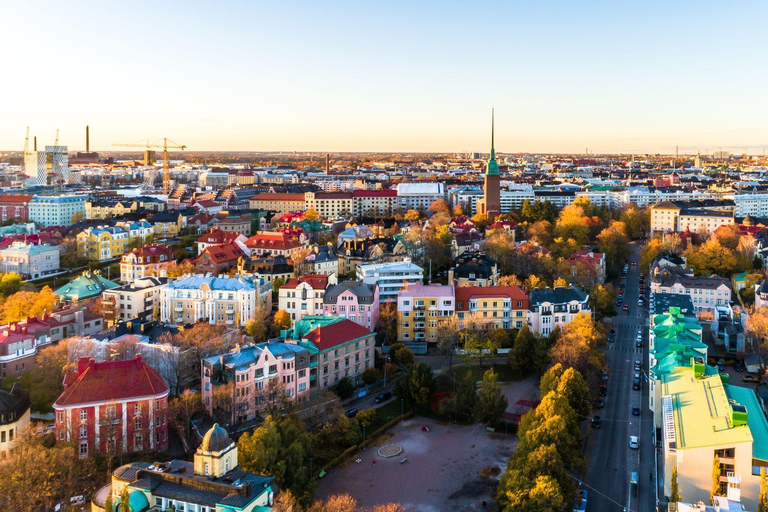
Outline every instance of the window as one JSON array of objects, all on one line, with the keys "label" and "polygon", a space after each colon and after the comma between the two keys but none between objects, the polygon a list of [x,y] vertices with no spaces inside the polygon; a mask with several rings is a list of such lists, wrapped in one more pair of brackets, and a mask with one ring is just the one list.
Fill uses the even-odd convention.
[{"label": "window", "polygon": [[79,448],[79,452],[81,456],[87,455],[88,453],[88,443],[86,442],[81,442]]},{"label": "window", "polygon": [[207,461],[204,465],[204,475],[206,475],[206,476],[210,474],[209,465],[209,464]]},{"label": "window", "polygon": [[80,413],[80,420],[82,421],[86,421],[87,419],[87,411],[85,410],[81,410]]},{"label": "window", "polygon": [[82,439],[87,438],[87,427],[80,427],[79,432],[79,438]]}]

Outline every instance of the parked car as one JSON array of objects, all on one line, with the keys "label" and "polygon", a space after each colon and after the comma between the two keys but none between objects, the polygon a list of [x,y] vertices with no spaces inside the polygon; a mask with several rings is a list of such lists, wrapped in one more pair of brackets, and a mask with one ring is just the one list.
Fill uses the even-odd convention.
[{"label": "parked car", "polygon": [[741,364],[737,362],[734,366],[735,371],[741,373],[743,370],[743,368]]},{"label": "parked car", "polygon": [[392,393],[390,392],[384,392],[375,397],[374,402],[376,404],[378,404],[384,402],[392,398]]},{"label": "parked car", "polygon": [[600,385],[600,396],[604,397],[607,396],[607,386],[605,385]]},{"label": "parked car", "polygon": [[593,429],[600,429],[602,425],[602,420],[600,416],[594,416],[591,423]]},{"label": "parked car", "polygon": [[641,361],[639,360],[635,360],[634,363],[634,371],[640,371],[641,369]]},{"label": "parked car", "polygon": [[584,512],[587,510],[588,500],[588,490],[579,490],[573,506],[573,512]]},{"label": "parked car", "polygon": [[633,390],[640,390],[640,379],[638,378],[634,378],[633,381],[633,385],[632,383]]},{"label": "parked car", "polygon": [[629,311],[629,309],[628,305],[625,304],[622,308],[624,312],[625,311]]},{"label": "parked car", "polygon": [[639,449],[639,440],[638,436],[630,436],[629,439],[629,447],[632,449]]},{"label": "parked car", "polygon": [[742,378],[742,382],[753,383],[757,383],[759,382],[759,378],[755,376],[749,375],[747,375]]},{"label": "parked car", "polygon": [[598,400],[596,403],[596,407],[597,409],[601,409],[605,407],[605,401],[602,399],[598,399]]},{"label": "parked car", "polygon": [[716,364],[718,369],[720,372],[724,372],[725,370],[724,364],[720,361],[719,360]]},{"label": "parked car", "polygon": [[632,411],[632,415],[637,416],[641,415],[640,414],[640,408],[637,406],[633,406],[631,410]]},{"label": "parked car", "polygon": [[349,408],[345,413],[346,417],[351,418],[355,417],[357,414],[358,413],[358,409],[356,408]]}]

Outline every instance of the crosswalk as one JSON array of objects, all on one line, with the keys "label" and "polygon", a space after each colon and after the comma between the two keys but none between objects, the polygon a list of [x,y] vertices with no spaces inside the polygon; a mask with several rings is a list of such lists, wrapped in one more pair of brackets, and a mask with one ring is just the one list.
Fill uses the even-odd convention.
[{"label": "crosswalk", "polygon": [[609,345],[609,351],[617,352],[632,353],[643,354],[643,348],[618,346],[614,345]]}]

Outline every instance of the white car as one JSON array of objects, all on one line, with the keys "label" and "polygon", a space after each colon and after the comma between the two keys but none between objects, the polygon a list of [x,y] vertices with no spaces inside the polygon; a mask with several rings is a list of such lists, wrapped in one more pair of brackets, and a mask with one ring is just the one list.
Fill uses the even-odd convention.
[{"label": "white car", "polygon": [[630,436],[629,439],[629,447],[632,449],[639,449],[639,440],[638,436]]},{"label": "white car", "polygon": [[639,306],[643,306],[644,303],[642,299],[639,299],[637,305]]}]

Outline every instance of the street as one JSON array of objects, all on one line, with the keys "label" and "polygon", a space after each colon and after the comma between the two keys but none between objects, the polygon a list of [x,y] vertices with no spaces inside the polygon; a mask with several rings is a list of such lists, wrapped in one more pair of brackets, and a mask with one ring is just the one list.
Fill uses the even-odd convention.
[{"label": "street", "polygon": [[[600,415],[603,421],[600,429],[588,428],[585,450],[588,462],[588,471],[583,480],[584,486],[589,492],[589,510],[602,511],[654,511],[656,503],[653,484],[648,476],[654,471],[654,450],[652,436],[652,418],[648,405],[648,384],[646,378],[648,367],[647,343],[648,333],[647,301],[642,307],[638,306],[639,286],[639,268],[630,265],[625,283],[624,303],[630,307],[628,313],[619,308],[612,327],[616,330],[616,339],[606,350],[606,360],[610,373],[604,409],[594,409],[593,414]],[[632,390],[634,360],[641,360],[641,390]],[[630,474],[636,471],[638,476],[637,497],[630,491]],[[629,449],[629,436],[639,436],[640,450]],[[639,260],[640,245],[633,244],[630,261],[635,263]],[[642,330],[643,348],[636,348],[637,333]],[[632,416],[632,406],[640,407],[640,416]]]}]

